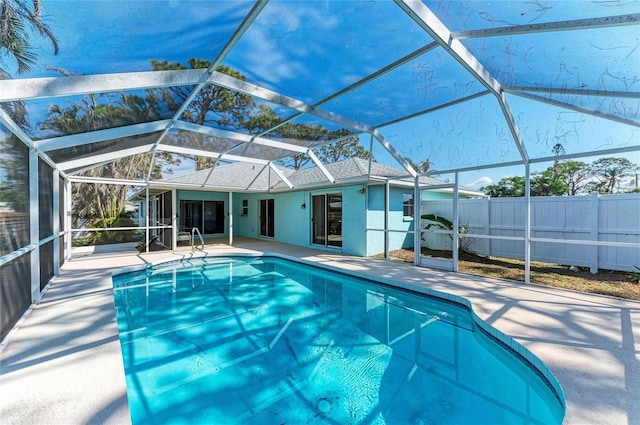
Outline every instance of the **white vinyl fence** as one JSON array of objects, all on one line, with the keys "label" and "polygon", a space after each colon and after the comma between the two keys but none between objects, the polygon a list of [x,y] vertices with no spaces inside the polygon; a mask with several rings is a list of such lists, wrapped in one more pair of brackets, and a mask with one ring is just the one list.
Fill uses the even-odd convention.
[{"label": "white vinyl fence", "polygon": [[[634,266],[640,267],[640,194],[599,195],[595,193],[588,196],[531,197],[531,260],[590,268],[595,273],[598,269],[626,271],[638,271]],[[485,198],[481,199],[461,199],[458,204],[459,226],[467,228],[467,237],[471,234],[524,238],[526,211],[525,198]],[[464,237],[460,248],[488,256],[524,259],[524,240],[510,240]],[[421,204],[422,215],[432,213],[452,220],[452,200],[423,200]],[[550,239],[554,241],[542,241],[538,239]],[[557,243],[564,240],[573,242]],[[593,241],[602,243],[596,246]]]}]

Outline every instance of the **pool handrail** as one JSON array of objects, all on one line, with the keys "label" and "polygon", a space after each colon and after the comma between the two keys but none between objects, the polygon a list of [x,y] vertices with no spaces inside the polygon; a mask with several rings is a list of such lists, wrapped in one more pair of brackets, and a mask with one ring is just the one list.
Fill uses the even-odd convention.
[{"label": "pool handrail", "polygon": [[197,234],[200,240],[202,246],[200,249],[203,253],[205,245],[204,240],[198,228],[197,227],[193,227],[191,231],[191,247],[192,253],[194,252],[196,248],[194,242],[194,237],[197,232]]}]

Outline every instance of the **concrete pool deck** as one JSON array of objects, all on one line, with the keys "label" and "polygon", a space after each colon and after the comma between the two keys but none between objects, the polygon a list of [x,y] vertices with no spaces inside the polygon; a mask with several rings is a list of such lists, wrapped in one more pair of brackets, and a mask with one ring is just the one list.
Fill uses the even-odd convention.
[{"label": "concrete pool deck", "polygon": [[[416,267],[405,263],[346,256],[335,253],[253,239],[237,238],[233,247],[223,244],[206,246],[206,253],[213,254],[268,252],[282,254],[356,272],[362,275],[407,282],[467,298],[482,319],[515,339],[534,353],[551,369],[564,389],[567,407],[564,424],[640,424],[640,303],[607,297]],[[73,259],[66,263],[43,297],[10,336],[0,355],[0,424],[130,424],[123,367],[114,309],[111,276],[113,271],[127,267],[148,265],[160,261],[192,257],[190,250],[141,254],[127,247],[113,252],[89,249],[75,250]]]}]

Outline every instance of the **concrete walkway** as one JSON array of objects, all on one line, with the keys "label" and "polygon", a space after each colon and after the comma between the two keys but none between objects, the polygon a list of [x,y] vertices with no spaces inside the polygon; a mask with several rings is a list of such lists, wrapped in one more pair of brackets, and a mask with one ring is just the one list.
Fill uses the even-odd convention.
[{"label": "concrete walkway", "polygon": [[[514,338],[543,360],[556,376],[564,389],[567,403],[566,424],[640,424],[640,303],[606,297],[414,267],[409,264],[339,255],[334,253],[251,239],[236,239],[233,247],[222,245],[207,245],[208,254],[247,252],[270,252],[284,254],[375,277],[419,285],[465,297],[472,302],[475,312],[490,324]],[[122,424],[130,422],[126,394],[124,374],[116,323],[111,280],[112,272],[133,266],[143,266],[166,260],[192,257],[191,251],[139,254],[128,247],[118,247],[117,252],[83,251],[64,266],[59,277],[53,282],[43,298],[11,336],[0,356],[0,424]]]}]

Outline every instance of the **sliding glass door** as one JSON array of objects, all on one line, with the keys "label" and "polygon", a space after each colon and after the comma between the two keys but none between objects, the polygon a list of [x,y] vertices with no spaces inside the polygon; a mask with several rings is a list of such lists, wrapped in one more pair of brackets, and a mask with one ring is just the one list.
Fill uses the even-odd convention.
[{"label": "sliding glass door", "polygon": [[330,194],[316,195],[312,196],[312,243],[318,245],[342,247],[342,195],[339,193]]},{"label": "sliding glass door", "polygon": [[274,237],[274,199],[260,199],[259,214],[259,224],[260,236],[267,237]]}]

